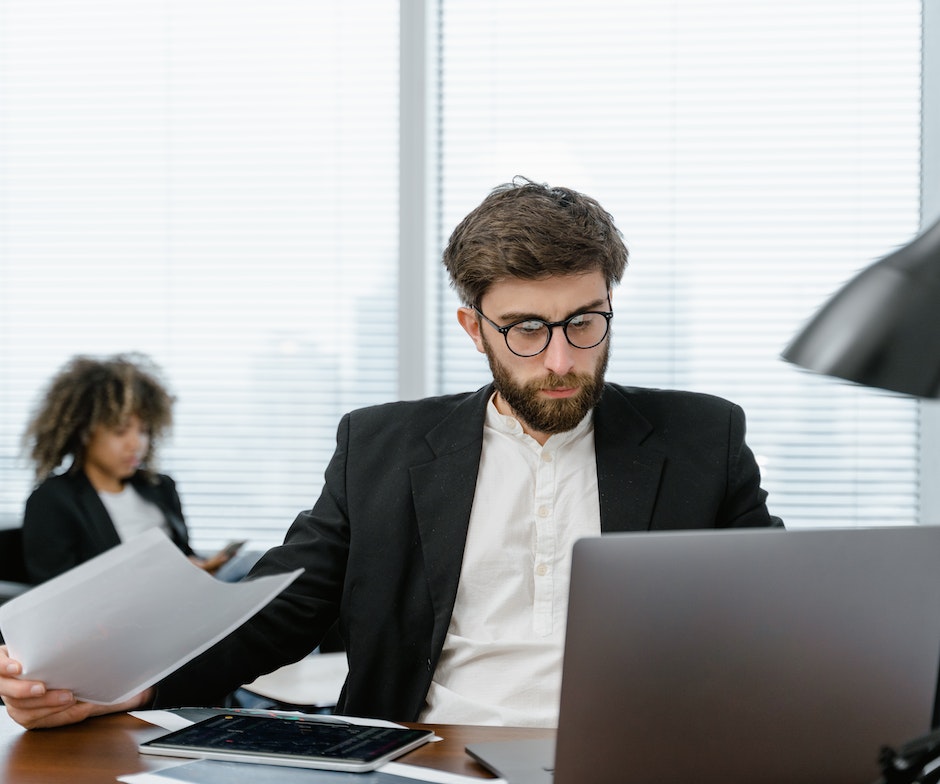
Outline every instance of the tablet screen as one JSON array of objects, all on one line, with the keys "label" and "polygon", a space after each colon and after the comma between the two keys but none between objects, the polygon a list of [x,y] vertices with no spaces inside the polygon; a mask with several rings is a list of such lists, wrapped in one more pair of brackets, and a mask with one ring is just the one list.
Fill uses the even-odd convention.
[{"label": "tablet screen", "polygon": [[226,759],[342,770],[369,770],[429,740],[433,735],[430,731],[391,727],[380,727],[352,724],[329,718],[255,716],[234,713],[215,716],[140,745],[140,750],[147,753],[213,759]]}]

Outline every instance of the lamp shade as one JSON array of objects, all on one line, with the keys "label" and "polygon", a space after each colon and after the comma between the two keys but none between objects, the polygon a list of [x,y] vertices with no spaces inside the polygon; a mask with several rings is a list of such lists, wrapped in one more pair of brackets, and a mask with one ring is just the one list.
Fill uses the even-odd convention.
[{"label": "lamp shade", "polygon": [[940,397],[940,224],[940,220],[909,243],[863,270],[824,305],[784,351],[782,358],[811,370],[866,385],[926,398]]}]

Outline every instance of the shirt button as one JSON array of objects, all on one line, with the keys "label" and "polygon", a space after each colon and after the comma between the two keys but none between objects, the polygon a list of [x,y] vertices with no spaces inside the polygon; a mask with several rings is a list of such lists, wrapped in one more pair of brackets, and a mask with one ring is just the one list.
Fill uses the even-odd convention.
[{"label": "shirt button", "polygon": [[550,452],[542,452],[541,457],[542,461],[546,463],[551,463],[553,460],[553,454]]},{"label": "shirt button", "polygon": [[536,569],[536,574],[539,576],[544,576],[549,572],[549,567],[545,564],[539,564]]},{"label": "shirt button", "polygon": [[548,517],[550,514],[550,510],[548,506],[543,505],[538,508],[537,513],[539,517],[544,518]]}]

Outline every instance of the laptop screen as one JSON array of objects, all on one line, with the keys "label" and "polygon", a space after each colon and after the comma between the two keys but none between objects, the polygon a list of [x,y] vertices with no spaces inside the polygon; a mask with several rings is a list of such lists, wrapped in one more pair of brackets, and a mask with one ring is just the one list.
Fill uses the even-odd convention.
[{"label": "laptop screen", "polygon": [[580,783],[589,769],[591,782],[717,782],[739,784],[871,782],[879,777],[878,753],[883,745],[897,746],[930,730],[940,654],[940,528],[920,526],[871,529],[809,530],[742,530],[620,534],[580,540],[574,551],[555,771],[555,784]]}]

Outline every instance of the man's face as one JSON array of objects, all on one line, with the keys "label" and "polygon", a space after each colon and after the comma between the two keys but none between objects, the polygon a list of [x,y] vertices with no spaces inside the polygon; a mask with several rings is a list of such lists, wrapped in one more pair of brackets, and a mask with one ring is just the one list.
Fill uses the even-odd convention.
[{"label": "man's face", "polygon": [[[550,344],[543,352],[531,357],[520,357],[510,351],[502,334],[469,308],[460,308],[458,318],[481,352],[487,355],[497,393],[496,404],[499,411],[516,416],[528,433],[542,443],[553,433],[563,432],[575,427],[600,398],[609,355],[609,334],[596,348],[580,349],[569,344],[561,327],[554,327]],[[497,325],[505,326],[529,317],[549,322],[561,321],[581,312],[608,310],[608,291],[602,274],[597,272],[583,275],[566,276],[534,281],[510,279],[492,285],[480,304],[480,310]]]}]

